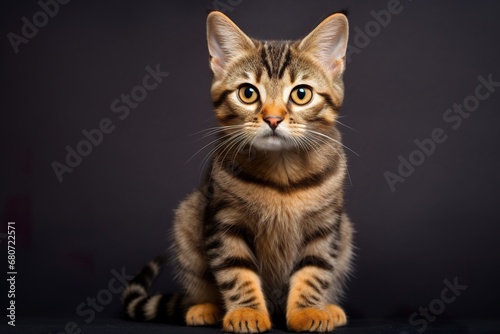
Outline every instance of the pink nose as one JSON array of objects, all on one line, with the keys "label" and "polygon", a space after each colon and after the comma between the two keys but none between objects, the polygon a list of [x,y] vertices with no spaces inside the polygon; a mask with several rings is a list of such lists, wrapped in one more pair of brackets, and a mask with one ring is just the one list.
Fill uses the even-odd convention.
[{"label": "pink nose", "polygon": [[283,120],[283,118],[279,116],[268,116],[264,118],[264,121],[268,124],[270,128],[274,131]]}]

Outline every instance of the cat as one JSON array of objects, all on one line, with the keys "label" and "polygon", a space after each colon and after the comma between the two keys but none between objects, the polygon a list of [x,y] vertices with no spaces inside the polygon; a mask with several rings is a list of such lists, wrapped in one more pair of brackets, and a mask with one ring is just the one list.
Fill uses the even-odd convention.
[{"label": "cat", "polygon": [[262,41],[250,38],[224,14],[214,11],[207,17],[207,39],[213,78],[211,94],[219,127],[212,131],[218,138],[212,153],[207,176],[198,189],[181,202],[175,213],[171,253],[175,261],[178,280],[184,288],[183,293],[168,295],[149,295],[148,290],[165,262],[165,255],[153,260],[132,280],[123,292],[123,301],[127,315],[132,319],[177,321],[192,326],[222,325],[223,331],[237,333],[255,333],[270,330],[272,326],[271,315],[282,314],[290,331],[328,332],[346,323],[347,317],[338,303],[351,268],[353,227],[343,208],[343,191],[347,168],[346,158],[336,124],[344,93],[343,77],[348,36],[348,21],[345,13],[336,13],[327,17],[303,39],[296,41]]}]

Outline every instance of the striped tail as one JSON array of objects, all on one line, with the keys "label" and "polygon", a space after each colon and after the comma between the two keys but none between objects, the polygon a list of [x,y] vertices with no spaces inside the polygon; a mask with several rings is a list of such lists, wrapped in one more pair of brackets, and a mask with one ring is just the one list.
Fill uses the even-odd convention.
[{"label": "striped tail", "polygon": [[157,257],[142,268],[140,272],[131,280],[122,293],[122,299],[127,316],[132,319],[138,321],[144,321],[167,322],[179,324],[185,324],[184,320],[183,295],[178,293],[161,295],[161,294],[149,295],[148,292],[154,280],[162,270],[166,260],[166,254]]}]

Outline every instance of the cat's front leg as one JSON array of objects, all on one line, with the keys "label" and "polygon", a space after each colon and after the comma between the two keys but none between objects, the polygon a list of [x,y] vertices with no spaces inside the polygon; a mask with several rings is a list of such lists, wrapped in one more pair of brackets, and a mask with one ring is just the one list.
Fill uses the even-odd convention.
[{"label": "cat's front leg", "polygon": [[[207,241],[206,248],[212,270],[225,305],[226,314],[223,318],[223,330],[227,332],[240,333],[259,333],[271,329],[271,323],[259,277],[255,257],[252,251],[252,246],[244,230],[234,225],[221,222],[216,219],[207,233]],[[219,212],[218,217],[222,217],[223,213]]]},{"label": "cat's front leg", "polygon": [[335,287],[333,283],[333,275],[335,259],[335,255],[328,251],[331,249],[331,241],[328,237],[322,240],[315,240],[305,247],[305,250],[300,260],[296,265],[290,279],[290,288],[287,303],[287,325],[290,330],[298,332],[308,331],[313,332],[327,332],[332,331],[334,327],[343,325],[348,321],[344,312],[339,306],[329,303],[330,290]]},{"label": "cat's front leg", "polygon": [[262,291],[259,277],[254,271],[243,268],[232,268],[223,273],[217,274],[226,307],[226,313],[223,319],[223,330],[227,332],[240,333],[258,333],[266,331],[271,328],[271,322]]}]

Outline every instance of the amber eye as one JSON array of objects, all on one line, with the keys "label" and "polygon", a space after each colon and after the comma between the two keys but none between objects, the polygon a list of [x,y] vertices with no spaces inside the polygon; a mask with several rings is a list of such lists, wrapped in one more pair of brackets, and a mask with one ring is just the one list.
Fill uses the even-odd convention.
[{"label": "amber eye", "polygon": [[247,104],[251,104],[255,102],[259,99],[259,94],[257,88],[249,84],[244,84],[246,85],[243,85],[239,88],[238,93],[239,98],[243,103]]},{"label": "amber eye", "polygon": [[313,95],[312,90],[310,87],[306,86],[296,86],[291,93],[291,99],[295,104],[300,105],[304,105],[311,101]]}]

